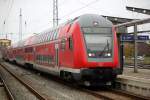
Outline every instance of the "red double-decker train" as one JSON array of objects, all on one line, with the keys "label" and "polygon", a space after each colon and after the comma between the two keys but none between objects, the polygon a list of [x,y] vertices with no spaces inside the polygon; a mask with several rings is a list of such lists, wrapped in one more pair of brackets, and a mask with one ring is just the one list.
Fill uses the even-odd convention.
[{"label": "red double-decker train", "polygon": [[99,15],[91,14],[86,14],[78,17],[64,24],[57,27],[53,28],[31,37],[23,41],[21,41],[7,49],[7,54],[6,59],[23,65],[27,65],[28,67],[33,68],[38,70],[56,75],[64,79],[69,80],[75,80],[76,82],[83,83],[88,86],[94,84],[101,84],[103,85],[114,81],[117,75],[116,70],[118,67],[118,49],[116,33],[112,23],[108,20]]}]

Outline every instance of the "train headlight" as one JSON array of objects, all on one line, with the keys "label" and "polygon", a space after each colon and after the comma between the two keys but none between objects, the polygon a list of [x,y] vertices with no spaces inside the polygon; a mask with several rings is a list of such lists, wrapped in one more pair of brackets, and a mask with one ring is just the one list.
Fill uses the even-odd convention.
[{"label": "train headlight", "polygon": [[89,53],[88,56],[91,57],[95,56],[95,54],[93,53]]},{"label": "train headlight", "polygon": [[105,56],[110,57],[111,55],[111,53],[106,53]]},{"label": "train headlight", "polygon": [[87,55],[90,57],[93,55],[90,53]]},{"label": "train headlight", "polygon": [[107,56],[111,56],[111,53],[108,53]]}]

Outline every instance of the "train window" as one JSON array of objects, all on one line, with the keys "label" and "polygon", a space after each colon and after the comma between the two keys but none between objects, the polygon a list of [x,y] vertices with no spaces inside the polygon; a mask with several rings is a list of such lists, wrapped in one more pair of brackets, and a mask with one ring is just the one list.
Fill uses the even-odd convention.
[{"label": "train window", "polygon": [[31,46],[30,51],[31,52],[33,52],[33,48]]},{"label": "train window", "polygon": [[42,34],[41,39],[41,43],[45,42],[44,41],[44,34]]},{"label": "train window", "polygon": [[48,41],[50,41],[50,33],[48,33]]},{"label": "train window", "polygon": [[38,64],[40,61],[40,55],[38,55]]},{"label": "train window", "polygon": [[36,57],[36,60],[38,60],[38,54]]},{"label": "train window", "polygon": [[56,39],[58,39],[58,37],[59,29],[57,29]]},{"label": "train window", "polygon": [[39,34],[39,39],[38,43],[42,42],[41,41],[41,36]]},{"label": "train window", "polygon": [[45,60],[45,58],[43,54],[42,57],[42,64]]},{"label": "train window", "polygon": [[39,43],[41,43],[41,34],[39,37]]},{"label": "train window", "polygon": [[55,36],[56,30],[54,30],[53,35],[53,40],[55,40]]},{"label": "train window", "polygon": [[45,56],[43,54],[43,62],[45,62]]},{"label": "train window", "polygon": [[55,37],[56,30],[53,30],[52,40],[53,39],[54,41]]},{"label": "train window", "polygon": [[48,64],[50,64],[50,57],[48,55]]},{"label": "train window", "polygon": [[49,33],[49,42],[51,39],[51,30]]},{"label": "train window", "polygon": [[46,62],[46,57],[47,56],[43,55],[43,62]]},{"label": "train window", "polygon": [[50,40],[52,40],[53,32],[52,30],[50,34],[51,35],[50,38]]},{"label": "train window", "polygon": [[47,33],[45,33],[44,39],[45,37],[44,41],[47,42]]},{"label": "train window", "polygon": [[54,40],[55,29],[54,31],[53,29],[52,40]]},{"label": "train window", "polygon": [[46,33],[46,41],[49,41],[49,35],[50,34]]},{"label": "train window", "polygon": [[54,39],[56,39],[57,33],[57,29],[55,30]]},{"label": "train window", "polygon": [[73,49],[73,41],[72,37],[69,37],[69,49]]},{"label": "train window", "polygon": [[16,53],[14,49],[13,52],[14,55]]},{"label": "train window", "polygon": [[48,63],[49,57],[50,56],[46,56],[46,63]]},{"label": "train window", "polygon": [[40,58],[40,56],[38,54],[36,57],[37,62],[39,62]]},{"label": "train window", "polygon": [[50,64],[51,64],[51,56],[47,56],[47,63]]},{"label": "train window", "polygon": [[47,62],[47,56],[44,56],[44,60],[46,64]]},{"label": "train window", "polygon": [[62,39],[61,44],[61,49],[64,50],[65,50],[66,44],[66,39]]},{"label": "train window", "polygon": [[40,63],[42,63],[42,55],[40,55]]},{"label": "train window", "polygon": [[25,52],[26,54],[28,50],[26,49],[28,48],[25,48]]},{"label": "train window", "polygon": [[47,43],[48,39],[48,33],[46,33],[45,36],[45,40]]},{"label": "train window", "polygon": [[58,39],[59,34],[59,30],[58,28],[56,38]]},{"label": "train window", "polygon": [[27,47],[29,48],[25,48],[25,53],[29,53],[33,52],[33,47]]},{"label": "train window", "polygon": [[49,58],[49,64],[51,64],[52,60],[50,55]]},{"label": "train window", "polygon": [[52,29],[51,36],[51,40],[53,40],[53,31]]},{"label": "train window", "polygon": [[42,37],[42,43],[45,42],[45,34],[43,34]]},{"label": "train window", "polygon": [[40,55],[38,55],[38,61],[40,64]]},{"label": "train window", "polygon": [[41,54],[41,63],[43,63],[43,56]]},{"label": "train window", "polygon": [[42,60],[42,57],[41,54],[39,58],[41,59],[39,60],[41,64]]},{"label": "train window", "polygon": [[46,55],[45,57],[45,61],[47,64],[48,59],[47,61],[48,57]]}]

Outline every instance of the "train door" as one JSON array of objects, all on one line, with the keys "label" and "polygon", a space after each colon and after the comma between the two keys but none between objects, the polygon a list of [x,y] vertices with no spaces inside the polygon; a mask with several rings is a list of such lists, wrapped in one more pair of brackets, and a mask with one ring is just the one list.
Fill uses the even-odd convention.
[{"label": "train door", "polygon": [[57,42],[55,45],[55,63],[58,68],[59,65],[59,44]]},{"label": "train door", "polygon": [[35,64],[37,59],[36,56],[36,47],[33,47],[33,61]]}]

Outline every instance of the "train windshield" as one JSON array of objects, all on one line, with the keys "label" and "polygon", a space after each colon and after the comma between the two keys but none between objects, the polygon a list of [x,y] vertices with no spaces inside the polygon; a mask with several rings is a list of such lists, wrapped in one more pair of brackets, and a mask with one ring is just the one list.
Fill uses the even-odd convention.
[{"label": "train windshield", "polygon": [[113,46],[112,37],[112,28],[96,28],[98,27],[94,28],[93,27],[91,28],[82,28],[82,29],[84,33],[85,40],[87,49],[87,54],[89,59],[93,60],[98,58],[100,60],[101,58],[101,60],[105,58],[112,58],[112,44]]}]

